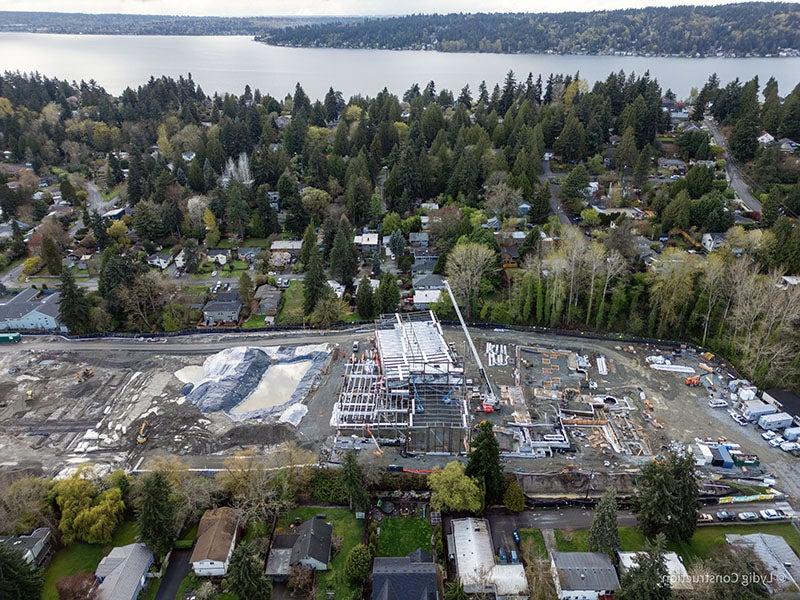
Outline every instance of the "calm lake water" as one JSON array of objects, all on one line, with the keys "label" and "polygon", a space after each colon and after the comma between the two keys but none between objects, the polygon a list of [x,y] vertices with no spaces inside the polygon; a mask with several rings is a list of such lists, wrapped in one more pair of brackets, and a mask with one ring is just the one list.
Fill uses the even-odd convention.
[{"label": "calm lake water", "polygon": [[402,51],[282,48],[264,45],[247,37],[83,36],[17,33],[0,33],[0,70],[37,71],[45,75],[71,80],[93,79],[115,94],[145,82],[150,76],[191,74],[206,92],[240,92],[246,84],[281,98],[299,81],[311,98],[321,98],[331,84],[347,96],[357,93],[374,95],[384,87],[400,94],[416,81],[423,85],[432,78],[440,90],[443,86],[457,92],[468,82],[474,92],[482,79],[491,87],[502,80],[511,68],[521,79],[528,74],[576,73],[593,82],[621,69],[628,73],[649,71],[665,89],[670,88],[680,97],[687,96],[692,86],[700,87],[711,73],[716,72],[723,83],[736,78],[749,79],[758,74],[763,85],[770,76],[775,76],[784,95],[800,81],[800,58],[703,59],[589,56],[466,54]]}]

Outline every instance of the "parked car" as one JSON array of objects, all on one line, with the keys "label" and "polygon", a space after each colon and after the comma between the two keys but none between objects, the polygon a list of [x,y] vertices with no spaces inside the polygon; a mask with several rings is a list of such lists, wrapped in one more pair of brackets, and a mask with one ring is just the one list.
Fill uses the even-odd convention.
[{"label": "parked car", "polygon": [[736,514],[725,510],[721,510],[716,513],[716,517],[718,521],[725,522],[734,521],[736,518]]},{"label": "parked car", "polygon": [[759,520],[759,515],[754,512],[742,512],[738,514],[738,519],[741,521],[755,521]]},{"label": "parked car", "polygon": [[759,513],[762,519],[767,520],[779,520],[785,518],[784,514],[774,509],[767,509],[759,511]]},{"label": "parked car", "polygon": [[749,421],[740,414],[733,410],[729,410],[728,413],[734,421],[738,423],[741,426],[745,426],[749,424]]},{"label": "parked car", "polygon": [[512,549],[510,553],[511,564],[519,564],[519,557],[517,551]]},{"label": "parked car", "polygon": [[775,431],[770,431],[762,432],[761,436],[764,440],[768,441],[774,438],[777,434]]},{"label": "parked car", "polygon": [[792,452],[796,451],[800,449],[800,445],[796,442],[792,441],[785,441],[779,445],[780,449],[786,452]]},{"label": "parked car", "polygon": [[728,406],[728,402],[724,400],[720,399],[710,399],[708,402],[708,406],[712,408],[724,408]]},{"label": "parked car", "polygon": [[521,542],[521,538],[519,530],[515,529],[512,533],[512,536],[515,542],[518,546]]},{"label": "parked car", "polygon": [[769,445],[776,448],[781,446],[786,440],[781,436],[777,435],[768,441]]},{"label": "parked car", "polygon": [[700,513],[698,516],[697,522],[700,523],[709,523],[714,521],[712,520],[714,520],[712,515],[707,513]]},{"label": "parked car", "polygon": [[502,547],[498,547],[497,552],[500,565],[501,564],[508,564],[507,555],[505,549]]}]

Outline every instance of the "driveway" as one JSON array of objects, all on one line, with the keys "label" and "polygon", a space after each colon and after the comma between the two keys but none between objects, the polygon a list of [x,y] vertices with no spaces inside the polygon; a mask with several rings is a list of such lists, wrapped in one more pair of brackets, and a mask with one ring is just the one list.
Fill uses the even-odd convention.
[{"label": "driveway", "polygon": [[191,565],[189,561],[192,549],[175,549],[172,553],[169,563],[163,576],[156,596],[156,600],[176,600],[176,594],[181,583],[191,570]]}]

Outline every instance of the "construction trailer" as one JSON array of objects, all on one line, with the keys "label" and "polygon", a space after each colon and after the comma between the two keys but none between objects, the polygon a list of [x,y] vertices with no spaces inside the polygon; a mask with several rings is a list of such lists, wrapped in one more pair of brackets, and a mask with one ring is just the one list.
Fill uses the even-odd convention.
[{"label": "construction trailer", "polygon": [[363,435],[373,437],[378,443],[404,446],[409,452],[459,453],[469,448],[469,419],[463,361],[450,348],[444,338],[439,321],[431,311],[385,315],[375,320],[375,347],[361,355],[354,355],[346,367],[341,389],[333,410],[331,423],[341,435]]}]

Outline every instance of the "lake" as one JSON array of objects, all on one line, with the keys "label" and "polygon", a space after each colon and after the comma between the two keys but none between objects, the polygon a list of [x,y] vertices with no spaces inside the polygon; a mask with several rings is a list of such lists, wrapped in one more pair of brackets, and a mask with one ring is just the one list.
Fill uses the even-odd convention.
[{"label": "lake", "polygon": [[263,45],[247,37],[225,36],[85,36],[21,33],[0,33],[0,70],[37,71],[44,75],[70,80],[93,79],[116,95],[126,87],[145,83],[150,76],[191,74],[206,92],[240,92],[247,83],[280,98],[293,90],[298,80],[312,98],[322,98],[330,85],[343,92],[346,98],[355,93],[374,95],[384,87],[400,94],[416,81],[422,85],[433,79],[439,89],[445,87],[457,93],[467,82],[475,92],[480,81],[485,80],[491,89],[511,68],[521,80],[530,72],[545,77],[550,73],[580,74],[591,82],[604,78],[613,71],[644,73],[648,69],[665,90],[670,87],[681,99],[688,95],[692,86],[701,87],[710,74],[716,72],[723,83],[738,77],[744,80],[758,75],[763,85],[770,76],[776,76],[783,96],[800,81],[800,58],[726,58],[614,57],[610,56],[465,54],[407,51],[288,48]]}]

